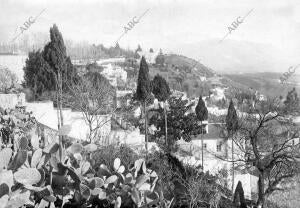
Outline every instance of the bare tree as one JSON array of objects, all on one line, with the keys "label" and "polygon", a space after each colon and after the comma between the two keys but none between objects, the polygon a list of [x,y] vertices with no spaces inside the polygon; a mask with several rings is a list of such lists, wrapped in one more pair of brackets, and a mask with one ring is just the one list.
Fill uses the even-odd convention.
[{"label": "bare tree", "polygon": [[65,101],[75,110],[81,111],[85,121],[88,125],[89,129],[89,142],[95,141],[95,140],[99,135],[98,133],[100,128],[110,121],[110,118],[106,118],[102,115],[112,114],[116,109],[114,101],[115,95],[115,90],[104,77],[98,73],[94,72],[95,73],[88,73],[80,79],[77,83],[73,83],[70,87],[70,95],[66,97]]},{"label": "bare tree", "polygon": [[[258,102],[246,113],[238,113],[238,126],[234,135],[230,135],[234,144],[233,148],[235,149],[233,159],[229,162],[235,162],[237,165],[236,169],[242,169],[251,170],[257,173],[258,177],[258,192],[257,207],[263,207],[266,199],[271,193],[278,190],[282,190],[281,185],[285,180],[294,176],[299,172],[299,141],[295,138],[299,138],[299,128],[287,118],[275,100],[267,100],[269,101]],[[222,131],[226,133],[226,128],[224,124]],[[219,159],[229,160],[224,157]]]}]

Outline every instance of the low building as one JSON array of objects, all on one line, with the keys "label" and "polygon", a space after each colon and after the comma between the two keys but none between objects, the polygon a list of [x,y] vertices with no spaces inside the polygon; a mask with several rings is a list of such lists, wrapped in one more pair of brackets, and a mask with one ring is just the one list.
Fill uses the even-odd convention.
[{"label": "low building", "polygon": [[111,85],[115,87],[117,87],[119,79],[126,83],[127,79],[127,72],[121,67],[110,63],[108,64],[102,64],[103,68],[104,68],[101,74],[109,80]]},{"label": "low building", "polygon": [[[206,126],[204,134],[193,137],[191,142],[186,142],[182,140],[178,141],[179,146],[181,151],[187,152],[191,156],[184,157],[180,159],[185,162],[190,164],[192,162],[190,160],[194,161],[195,165],[201,164],[202,158],[202,141],[203,143],[203,163],[204,171],[208,171],[212,174],[217,174],[221,172],[225,172],[226,187],[231,190],[232,178],[232,163],[227,161],[231,156],[232,149],[234,150],[235,155],[239,155],[240,152],[238,147],[235,144],[232,148],[232,141],[230,138],[225,138],[223,131],[222,124],[212,123],[208,123],[206,120]],[[258,178],[251,173],[243,171],[235,170],[235,174],[234,187],[236,187],[238,181],[242,181],[245,194],[246,198],[251,199],[257,194],[257,182]]]}]

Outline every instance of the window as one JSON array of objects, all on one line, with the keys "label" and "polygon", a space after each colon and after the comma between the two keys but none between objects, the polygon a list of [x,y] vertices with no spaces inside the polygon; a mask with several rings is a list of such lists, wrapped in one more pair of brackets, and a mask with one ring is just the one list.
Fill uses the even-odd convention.
[{"label": "window", "polygon": [[217,146],[217,152],[220,152],[222,148],[220,147],[223,145],[219,144]]},{"label": "window", "polygon": [[206,128],[206,124],[202,124],[201,129],[200,131],[202,132],[199,134],[207,134]]}]

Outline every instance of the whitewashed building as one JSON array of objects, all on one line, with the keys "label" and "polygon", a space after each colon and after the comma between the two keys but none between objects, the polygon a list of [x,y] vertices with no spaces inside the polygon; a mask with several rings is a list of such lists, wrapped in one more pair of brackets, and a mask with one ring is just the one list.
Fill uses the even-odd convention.
[{"label": "whitewashed building", "polygon": [[127,73],[122,67],[115,65],[114,65],[111,63],[107,64],[102,64],[103,68],[104,68],[101,74],[108,79],[111,85],[116,87],[118,85],[118,81],[119,79],[126,83],[127,79]]}]

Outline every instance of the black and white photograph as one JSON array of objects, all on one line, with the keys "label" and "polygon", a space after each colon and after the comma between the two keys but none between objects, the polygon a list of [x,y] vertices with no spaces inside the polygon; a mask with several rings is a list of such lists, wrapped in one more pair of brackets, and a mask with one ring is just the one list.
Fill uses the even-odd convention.
[{"label": "black and white photograph", "polygon": [[300,208],[300,0],[67,0],[0,0],[0,208]]}]

